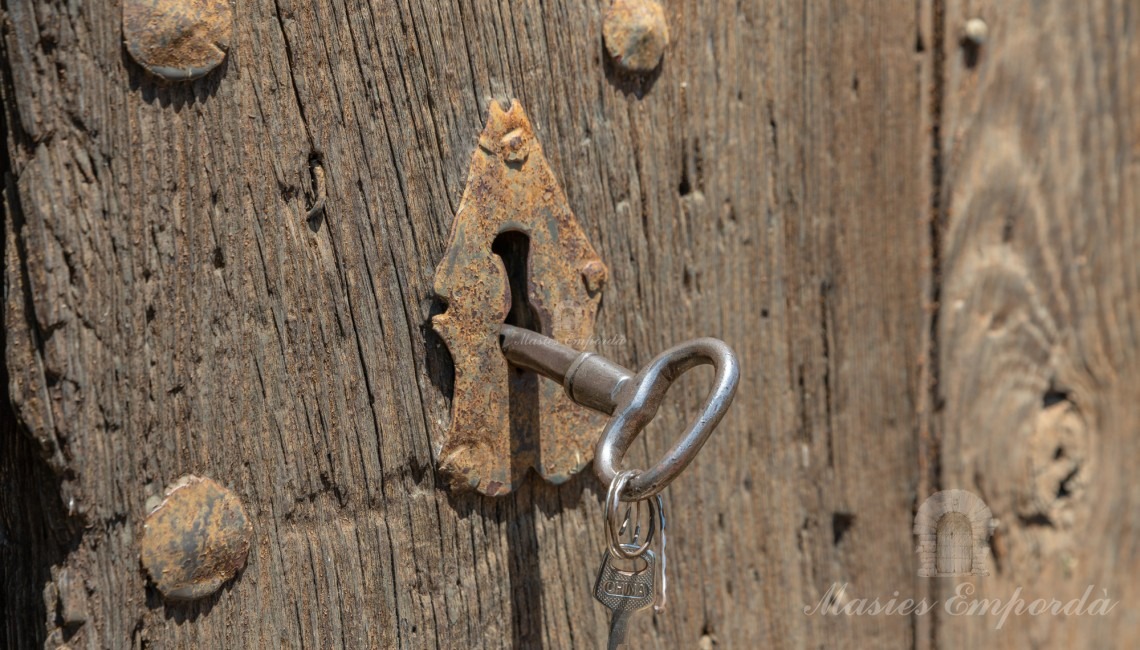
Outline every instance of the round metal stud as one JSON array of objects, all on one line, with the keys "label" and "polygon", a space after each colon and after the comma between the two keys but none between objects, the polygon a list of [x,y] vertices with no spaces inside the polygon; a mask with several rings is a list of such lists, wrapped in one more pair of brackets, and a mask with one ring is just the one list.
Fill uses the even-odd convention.
[{"label": "round metal stud", "polygon": [[653,0],[616,0],[605,15],[603,23],[603,36],[606,48],[616,65],[628,72],[641,74],[653,71],[658,65],[669,42],[669,31],[662,6]]},{"label": "round metal stud", "polygon": [[141,543],[141,559],[152,580],[165,597],[177,600],[197,599],[212,593],[233,577],[245,564],[252,537],[252,527],[244,508],[237,496],[211,479],[188,475],[167,488],[166,497],[147,517]]},{"label": "round metal stud", "polygon": [[225,58],[233,37],[233,6],[230,0],[123,0],[123,38],[128,51],[137,62],[152,74],[170,81],[190,80],[203,76],[218,66]]}]

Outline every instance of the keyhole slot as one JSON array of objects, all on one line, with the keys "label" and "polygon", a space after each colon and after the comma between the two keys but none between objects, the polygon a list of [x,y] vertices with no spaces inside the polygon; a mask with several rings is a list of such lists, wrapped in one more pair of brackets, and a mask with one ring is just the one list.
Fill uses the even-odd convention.
[{"label": "keyhole slot", "polygon": [[500,233],[492,243],[492,252],[501,258],[507,274],[511,298],[511,308],[504,323],[541,333],[541,322],[537,312],[529,302],[529,276],[530,238],[523,232],[510,230]]},{"label": "keyhole slot", "polygon": [[[512,365],[509,375],[509,414],[512,444],[512,480],[517,484],[532,467],[538,467],[541,462],[541,451],[538,444],[540,427],[540,376],[535,372]],[[511,306],[504,323],[541,333],[542,329],[538,313],[529,302],[530,276],[530,239],[526,233],[511,230],[500,233],[492,243],[492,252],[501,258],[508,279],[511,301]]]}]

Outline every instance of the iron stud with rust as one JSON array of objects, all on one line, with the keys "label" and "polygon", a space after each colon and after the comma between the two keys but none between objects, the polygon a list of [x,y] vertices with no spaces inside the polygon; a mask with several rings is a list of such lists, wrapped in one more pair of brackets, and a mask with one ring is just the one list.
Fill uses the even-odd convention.
[{"label": "iron stud with rust", "polygon": [[252,527],[244,508],[237,496],[211,479],[189,475],[177,481],[167,489],[165,498],[147,517],[141,542],[141,560],[152,580],[165,597],[175,600],[192,600],[211,594],[233,577],[245,564],[252,536]]},{"label": "iron stud with rust", "polygon": [[615,0],[603,19],[603,37],[607,51],[617,66],[629,73],[642,74],[651,72],[658,66],[669,41],[669,31],[662,6],[654,0]]},{"label": "iron stud with rust", "polygon": [[225,58],[233,37],[233,0],[124,0],[122,18],[123,40],[128,51],[134,60],[152,74],[170,81],[190,80],[203,76],[218,66]]}]

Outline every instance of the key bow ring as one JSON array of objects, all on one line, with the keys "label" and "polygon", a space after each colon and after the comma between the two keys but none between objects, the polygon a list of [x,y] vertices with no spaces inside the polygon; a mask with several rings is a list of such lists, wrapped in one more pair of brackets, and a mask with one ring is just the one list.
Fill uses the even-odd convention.
[{"label": "key bow ring", "polygon": [[620,495],[622,501],[635,501],[657,495],[687,467],[726,413],[735,394],[739,377],[739,366],[734,352],[721,340],[710,338],[699,338],[684,342],[661,353],[628,382],[620,387],[613,414],[602,435],[595,450],[595,471],[603,484],[611,484],[616,478],[625,455],[635,439],[654,417],[672,383],[686,371],[696,366],[708,364],[715,367],[714,385],[703,403],[700,413],[663,457],[648,469],[630,476]]},{"label": "key bow ring", "polygon": [[621,495],[622,501],[635,501],[657,495],[688,466],[727,411],[734,397],[739,379],[739,365],[735,354],[725,342],[711,338],[699,338],[684,342],[661,353],[636,374],[595,353],[583,352],[516,326],[504,325],[500,331],[500,345],[505,356],[514,365],[529,369],[562,383],[567,395],[577,403],[611,415],[595,448],[594,470],[605,486],[613,482],[632,443],[657,413],[669,387],[686,371],[701,365],[712,365],[716,371],[713,386],[704,402],[699,415],[657,463],[631,477]]}]

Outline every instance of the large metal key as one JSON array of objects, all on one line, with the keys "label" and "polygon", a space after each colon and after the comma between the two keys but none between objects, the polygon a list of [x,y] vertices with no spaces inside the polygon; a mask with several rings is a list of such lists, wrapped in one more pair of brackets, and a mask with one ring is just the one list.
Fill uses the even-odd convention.
[{"label": "large metal key", "polygon": [[[651,607],[654,603],[656,595],[656,556],[651,549],[647,549],[642,555],[633,560],[616,559],[609,550],[605,551],[595,586],[595,598],[612,611],[611,627],[608,644],[608,650],[615,650],[624,643],[629,619],[637,612]],[[629,551],[637,547],[630,545],[622,545]]]}]

